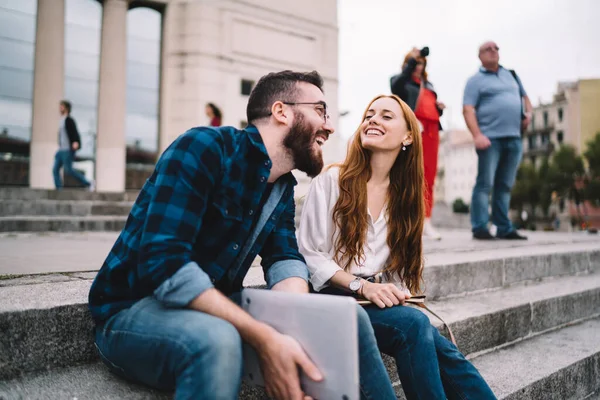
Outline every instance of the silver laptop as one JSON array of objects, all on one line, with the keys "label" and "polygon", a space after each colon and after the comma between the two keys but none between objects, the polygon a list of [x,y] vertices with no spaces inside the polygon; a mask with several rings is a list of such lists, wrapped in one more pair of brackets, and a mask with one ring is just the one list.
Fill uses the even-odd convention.
[{"label": "silver laptop", "polygon": [[[336,399],[345,400],[359,400],[359,379],[357,302],[351,297],[316,294],[299,294],[257,289],[244,289],[242,293],[242,306],[254,318],[271,326],[281,333],[291,336],[297,340],[325,378],[320,382],[315,382],[302,373],[300,379],[304,392],[315,399],[324,400]],[[252,347],[244,342],[244,379],[252,385],[265,386],[257,355]]]}]

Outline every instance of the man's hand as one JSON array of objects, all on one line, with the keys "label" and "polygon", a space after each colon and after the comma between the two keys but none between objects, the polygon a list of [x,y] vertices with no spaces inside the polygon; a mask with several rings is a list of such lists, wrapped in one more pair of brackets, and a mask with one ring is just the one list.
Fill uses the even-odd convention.
[{"label": "man's hand", "polygon": [[398,287],[391,283],[380,284],[364,281],[361,293],[362,296],[376,305],[380,308],[392,307],[396,305],[403,304],[406,299],[410,298],[410,295],[400,290]]},{"label": "man's hand", "polygon": [[311,398],[304,394],[300,386],[299,366],[304,371],[309,378],[317,382],[321,381],[323,377],[321,373],[308,357],[296,340],[289,336],[281,334],[273,329],[271,334],[257,346],[256,351],[259,356],[267,395],[278,400],[306,400]]},{"label": "man's hand", "polygon": [[437,107],[442,110],[444,110],[446,107],[444,103],[442,102],[436,102]]},{"label": "man's hand", "polygon": [[77,142],[73,142],[72,144],[72,148],[75,152],[76,151],[79,149],[79,143]]},{"label": "man's hand", "polygon": [[474,137],[474,142],[476,149],[480,150],[484,150],[491,146],[491,141],[485,135],[481,134],[478,135]]}]

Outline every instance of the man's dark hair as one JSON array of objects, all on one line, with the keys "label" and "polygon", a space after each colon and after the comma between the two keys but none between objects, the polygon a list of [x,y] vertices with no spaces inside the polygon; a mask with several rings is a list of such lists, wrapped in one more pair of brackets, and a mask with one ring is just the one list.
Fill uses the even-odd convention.
[{"label": "man's dark hair", "polygon": [[70,114],[71,110],[72,107],[70,102],[66,100],[61,100],[60,104],[61,104],[66,108],[67,112],[67,114]]},{"label": "man's dark hair", "polygon": [[270,73],[260,78],[250,94],[247,107],[247,122],[252,123],[258,120],[269,116],[272,104],[277,101],[293,102],[297,100],[298,91],[297,82],[305,82],[316,86],[323,92],[323,79],[317,71],[305,73],[286,70],[280,72]]}]

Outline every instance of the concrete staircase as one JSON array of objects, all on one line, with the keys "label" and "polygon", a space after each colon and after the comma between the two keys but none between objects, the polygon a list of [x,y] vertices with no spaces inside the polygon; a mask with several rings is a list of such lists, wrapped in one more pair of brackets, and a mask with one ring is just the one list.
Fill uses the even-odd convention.
[{"label": "concrete staircase", "polygon": [[[535,245],[524,243],[502,247],[503,242],[483,244],[473,242],[472,252],[468,246],[453,251],[438,251],[429,243],[425,273],[426,290],[430,307],[444,317],[454,330],[460,349],[470,357],[500,399],[598,399],[600,395],[600,239],[589,237],[579,242],[559,242],[548,239],[538,240]],[[169,399],[173,394],[160,392],[124,381],[110,374],[98,360],[92,337],[92,322],[87,310],[87,293],[94,273],[65,273],[0,280],[0,399],[78,398]],[[246,287],[264,284],[259,267],[252,267],[245,283]],[[404,398],[391,357],[384,358],[400,399]],[[262,391],[244,386],[241,399],[265,399]]]},{"label": "concrete staircase", "polygon": [[[88,192],[84,189],[46,190],[38,190],[26,188],[20,188],[0,187],[0,233],[5,232],[69,232],[92,231],[120,231],[123,227],[133,204],[138,195],[137,191],[118,193],[112,193]],[[299,225],[304,196],[296,198],[296,224]]]},{"label": "concrete staircase", "polygon": [[39,232],[118,231],[123,228],[126,218],[138,192],[112,193],[95,193],[88,192],[83,189],[67,189],[59,191],[51,190],[35,190],[27,188],[0,188],[0,232]]}]

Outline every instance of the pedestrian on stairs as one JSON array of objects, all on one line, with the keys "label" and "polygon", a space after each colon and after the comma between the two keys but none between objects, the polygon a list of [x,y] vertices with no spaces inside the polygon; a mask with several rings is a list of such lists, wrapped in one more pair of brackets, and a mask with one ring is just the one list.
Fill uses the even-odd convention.
[{"label": "pedestrian on stairs", "polygon": [[75,157],[75,153],[81,148],[81,142],[79,133],[75,121],[71,115],[71,103],[66,100],[62,100],[59,105],[59,110],[61,117],[58,134],[59,148],[55,155],[55,159],[53,169],[53,176],[56,189],[59,190],[64,186],[60,174],[60,170],[63,169],[65,175],[70,175],[74,178],[81,184],[89,189],[90,191],[94,191],[94,183],[89,181],[80,173],[73,168],[73,162]]}]

